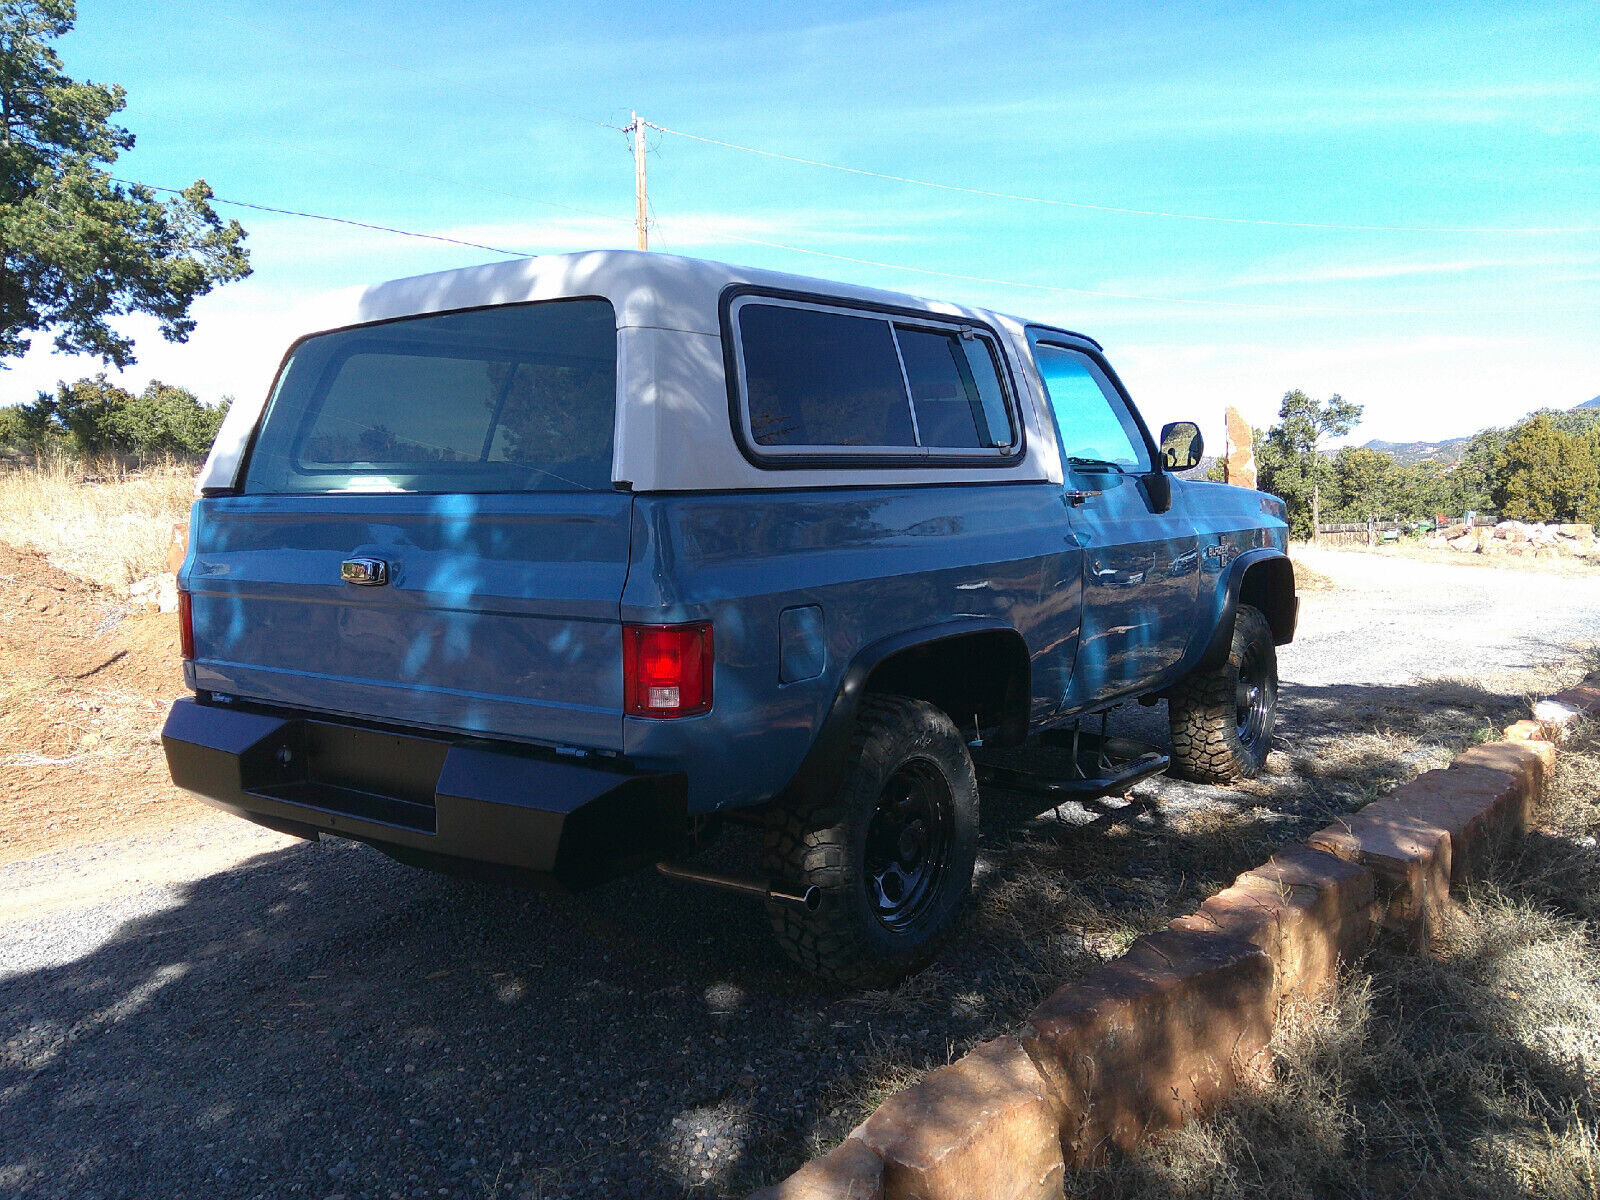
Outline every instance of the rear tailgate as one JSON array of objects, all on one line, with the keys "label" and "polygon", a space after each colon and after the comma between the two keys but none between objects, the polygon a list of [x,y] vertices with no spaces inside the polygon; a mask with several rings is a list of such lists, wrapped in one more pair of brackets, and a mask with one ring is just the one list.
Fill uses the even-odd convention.
[{"label": "rear tailgate", "polygon": [[[285,706],[517,740],[620,750],[622,689],[619,601],[627,570],[631,497],[620,493],[454,495],[220,496],[199,502],[189,574],[195,637],[193,687]],[[386,584],[366,587],[342,581],[341,565],[356,558],[385,563]]]},{"label": "rear tailgate", "polygon": [[622,722],[620,599],[628,567],[631,497],[612,486],[612,449],[617,387],[615,314],[604,299],[577,298],[430,314],[333,330],[302,339],[287,357],[232,494],[206,496],[197,505],[184,584],[191,596],[195,646],[190,682],[198,689],[303,709],[546,744],[621,749]]}]

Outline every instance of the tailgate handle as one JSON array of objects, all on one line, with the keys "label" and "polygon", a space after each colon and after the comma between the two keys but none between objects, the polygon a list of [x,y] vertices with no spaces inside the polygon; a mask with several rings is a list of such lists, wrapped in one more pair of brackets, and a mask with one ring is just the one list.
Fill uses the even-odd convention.
[{"label": "tailgate handle", "polygon": [[340,577],[344,582],[360,586],[382,586],[388,583],[388,564],[382,559],[362,557],[346,560],[341,564]]}]

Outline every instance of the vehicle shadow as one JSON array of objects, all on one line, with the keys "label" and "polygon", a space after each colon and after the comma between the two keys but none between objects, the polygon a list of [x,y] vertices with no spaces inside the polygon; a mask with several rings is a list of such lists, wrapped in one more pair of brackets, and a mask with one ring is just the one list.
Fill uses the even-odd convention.
[{"label": "vehicle shadow", "polygon": [[[1263,780],[1232,790],[1161,781],[1122,799],[1040,813],[1037,800],[989,792],[975,902],[939,963],[893,991],[841,995],[797,974],[770,939],[761,905],[646,874],[574,898],[552,897],[412,871],[365,847],[336,841],[290,846],[182,886],[158,910],[123,918],[116,907],[73,915],[77,938],[94,946],[67,962],[48,957],[62,935],[52,916],[8,929],[0,997],[0,1189],[36,1196],[205,1195],[737,1196],[783,1175],[843,1136],[897,1080],[955,1058],[980,1039],[1013,1029],[1036,1002],[1290,841],[1417,769],[1474,730],[1514,719],[1525,698],[1452,683],[1404,688],[1302,688],[1284,700],[1284,748]],[[755,837],[739,830],[705,860],[728,871],[758,868]]]}]

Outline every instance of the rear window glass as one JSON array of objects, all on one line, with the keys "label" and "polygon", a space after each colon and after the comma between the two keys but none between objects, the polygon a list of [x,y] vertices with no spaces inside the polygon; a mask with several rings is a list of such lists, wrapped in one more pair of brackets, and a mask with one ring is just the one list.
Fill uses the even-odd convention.
[{"label": "rear window glass", "polygon": [[744,406],[750,438],[757,450],[777,453],[840,450],[897,453],[1003,453],[1016,443],[992,340],[972,330],[926,326],[881,315],[775,302],[744,302],[735,309]]},{"label": "rear window glass", "polygon": [[909,446],[914,444],[911,419],[889,322],[809,309],[748,304],[740,312],[751,433],[760,446]]},{"label": "rear window glass", "polygon": [[295,348],[279,379],[251,456],[244,490],[259,493],[350,491],[462,492],[603,490],[610,488],[616,383],[616,320],[608,301],[584,299],[517,305],[404,319],[313,336]]}]

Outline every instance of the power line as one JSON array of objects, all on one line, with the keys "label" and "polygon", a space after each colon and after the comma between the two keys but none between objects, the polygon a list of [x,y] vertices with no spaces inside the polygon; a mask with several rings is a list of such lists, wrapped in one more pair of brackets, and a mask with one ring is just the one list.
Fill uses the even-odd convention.
[{"label": "power line", "polygon": [[[533,252],[507,249],[436,234],[414,231],[351,219],[212,196],[209,202],[265,212],[316,220],[483,250],[515,258],[538,257]],[[182,196],[183,190],[113,177],[113,181],[128,186],[148,188],[153,191]]]},{"label": "power line", "polygon": [[[313,150],[302,142],[255,133],[252,140],[280,146],[294,153],[324,160],[332,153],[348,163],[442,184],[451,188],[472,190],[580,215],[593,217],[612,223],[627,222],[625,218],[596,210],[561,203],[520,193],[401,166],[393,162],[365,159],[342,150]],[[211,127],[179,117],[167,116],[167,122],[206,132],[212,132]]]},{"label": "power line", "polygon": [[1554,227],[1473,227],[1417,226],[1307,222],[1210,215],[1161,210],[1147,210],[976,188],[881,172],[792,155],[651,124],[661,133],[778,160],[850,174],[962,194],[1097,212],[1213,223],[1356,232],[1392,232],[1460,234],[1543,235],[1574,235],[1600,232],[1600,226]]}]

